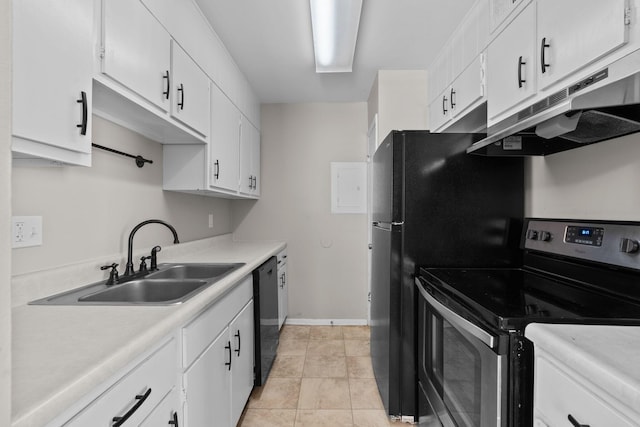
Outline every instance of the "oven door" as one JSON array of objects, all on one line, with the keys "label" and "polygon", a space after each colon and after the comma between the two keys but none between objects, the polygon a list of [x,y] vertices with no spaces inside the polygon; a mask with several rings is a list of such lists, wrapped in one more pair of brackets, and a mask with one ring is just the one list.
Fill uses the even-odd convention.
[{"label": "oven door", "polygon": [[418,300],[418,363],[420,399],[420,406],[424,413],[420,413],[420,425],[427,427],[435,426],[456,427],[503,427],[507,425],[506,413],[507,395],[507,353],[498,349],[507,347],[504,343],[508,336],[488,332],[446,307],[426,291],[418,278],[416,284],[421,296]]}]

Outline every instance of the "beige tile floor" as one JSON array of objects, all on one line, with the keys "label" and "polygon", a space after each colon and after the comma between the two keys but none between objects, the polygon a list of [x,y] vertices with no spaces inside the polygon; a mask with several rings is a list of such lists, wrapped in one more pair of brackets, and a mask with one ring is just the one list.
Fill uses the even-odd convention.
[{"label": "beige tile floor", "polygon": [[385,413],[376,385],[371,364],[369,349],[369,328],[365,326],[301,326],[285,325],[282,330],[276,359],[265,386],[254,389],[239,425],[243,427],[398,427],[403,423],[390,422]]}]

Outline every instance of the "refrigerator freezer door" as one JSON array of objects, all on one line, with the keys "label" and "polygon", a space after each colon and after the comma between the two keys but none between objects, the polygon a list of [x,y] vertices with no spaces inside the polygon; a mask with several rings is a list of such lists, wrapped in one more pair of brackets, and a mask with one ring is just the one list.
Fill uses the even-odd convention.
[{"label": "refrigerator freezer door", "polygon": [[371,296],[371,334],[370,341],[372,362],[378,387],[385,409],[389,410],[389,379],[390,359],[390,315],[391,305],[389,301],[390,291],[391,230],[374,226],[372,232],[372,273]]}]

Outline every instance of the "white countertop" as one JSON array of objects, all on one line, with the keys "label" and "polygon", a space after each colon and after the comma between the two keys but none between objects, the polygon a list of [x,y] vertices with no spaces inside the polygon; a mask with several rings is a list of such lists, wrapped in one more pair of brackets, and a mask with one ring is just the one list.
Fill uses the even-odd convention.
[{"label": "white countertop", "polygon": [[533,342],[537,350],[541,349],[572,369],[608,394],[614,400],[639,413],[640,400],[640,327],[633,326],[539,324],[529,324],[525,331],[525,336]]},{"label": "white countertop", "polygon": [[[270,257],[286,247],[283,242],[235,242],[227,237],[207,239],[205,248],[201,243],[194,252],[184,252],[174,257],[162,257],[159,262],[242,262],[247,264],[182,304],[170,306],[68,306],[22,305],[14,306],[12,317],[12,427],[41,427],[78,401],[89,392],[112,377],[140,355],[151,348],[232,288],[244,277]],[[33,284],[34,278],[30,277],[29,282]]]}]

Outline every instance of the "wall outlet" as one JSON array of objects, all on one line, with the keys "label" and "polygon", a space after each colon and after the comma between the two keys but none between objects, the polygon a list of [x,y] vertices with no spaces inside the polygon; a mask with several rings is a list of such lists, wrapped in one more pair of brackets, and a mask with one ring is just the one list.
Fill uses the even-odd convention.
[{"label": "wall outlet", "polygon": [[208,216],[208,226],[209,228],[213,228],[214,224],[213,223],[213,213],[209,213]]},{"label": "wall outlet", "polygon": [[42,233],[43,229],[42,224],[42,216],[12,216],[12,247],[16,248],[38,246],[42,246]]}]

